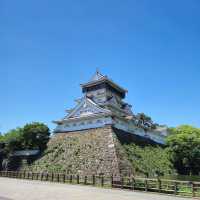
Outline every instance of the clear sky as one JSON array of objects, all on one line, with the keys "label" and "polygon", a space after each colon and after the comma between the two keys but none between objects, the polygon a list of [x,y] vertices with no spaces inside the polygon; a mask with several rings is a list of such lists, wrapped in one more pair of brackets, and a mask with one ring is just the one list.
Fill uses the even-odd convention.
[{"label": "clear sky", "polygon": [[133,105],[134,113],[143,112],[152,117],[155,122],[172,126],[183,124],[189,124],[200,127],[200,0],[169,0],[165,1],[157,0],[56,0],[20,0],[16,1],[6,0],[0,0],[0,131],[5,132],[12,128],[23,125],[28,122],[37,121],[45,122],[51,128],[55,127],[51,121],[64,117],[65,110],[74,106],[74,100],[82,95],[79,84],[87,81],[93,74],[98,66],[102,73],[107,75],[122,86],[129,90],[126,100]]}]

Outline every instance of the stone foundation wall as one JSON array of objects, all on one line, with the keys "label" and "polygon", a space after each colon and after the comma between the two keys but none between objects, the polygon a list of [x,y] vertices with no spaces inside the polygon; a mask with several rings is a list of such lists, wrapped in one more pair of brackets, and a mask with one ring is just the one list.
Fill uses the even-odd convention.
[{"label": "stone foundation wall", "polygon": [[128,161],[127,156],[119,140],[115,133],[114,129],[110,126],[107,126],[103,128],[92,129],[73,132],[63,133],[59,133],[55,134],[49,142],[48,147],[43,157],[36,161],[31,167],[32,170],[37,171],[51,171],[56,170],[74,174],[82,174],[86,175],[97,174],[112,175],[117,176],[121,174],[126,175],[133,174],[133,169],[131,163]]}]

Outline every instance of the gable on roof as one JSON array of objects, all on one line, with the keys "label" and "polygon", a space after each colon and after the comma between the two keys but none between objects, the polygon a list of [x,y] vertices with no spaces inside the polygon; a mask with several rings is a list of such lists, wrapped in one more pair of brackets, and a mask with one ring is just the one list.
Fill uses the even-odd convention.
[{"label": "gable on roof", "polygon": [[79,104],[73,109],[71,113],[70,113],[66,116],[65,120],[68,119],[73,118],[77,118],[81,117],[88,116],[96,114],[110,114],[110,111],[106,109],[102,108],[99,106],[94,102],[90,99],[86,97],[84,98],[83,98]]}]

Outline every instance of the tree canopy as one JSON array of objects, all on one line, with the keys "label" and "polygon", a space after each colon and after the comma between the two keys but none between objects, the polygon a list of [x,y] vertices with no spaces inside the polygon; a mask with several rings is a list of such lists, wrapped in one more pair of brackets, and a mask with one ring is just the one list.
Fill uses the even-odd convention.
[{"label": "tree canopy", "polygon": [[22,137],[22,128],[15,128],[17,129],[13,129],[8,132],[4,135],[3,134],[0,138],[0,143],[1,143],[3,147],[5,147],[4,151],[7,152],[11,152],[18,149],[23,148],[21,147],[22,143],[21,145]]},{"label": "tree canopy", "polygon": [[187,125],[183,125],[176,128],[171,128],[170,130],[170,134],[167,139],[167,144],[169,148],[169,150],[171,154],[171,158],[174,165],[174,166],[180,174],[193,175],[199,174],[200,170],[200,129]]},{"label": "tree canopy", "polygon": [[135,117],[135,122],[137,126],[144,129],[145,131],[155,129],[158,124],[155,124],[151,118],[152,117],[150,117],[143,113],[138,113]]},{"label": "tree canopy", "polygon": [[34,123],[26,124],[23,128],[19,128],[13,129],[9,131],[3,135],[0,136],[0,147],[2,151],[2,148],[4,152],[9,153],[10,153],[16,150],[33,149],[40,149],[42,152],[46,147],[46,145],[49,139],[50,135],[50,131],[48,127],[45,124],[37,122],[32,122]]},{"label": "tree canopy", "polygon": [[44,150],[49,139],[50,133],[50,131],[48,127],[42,123],[36,122],[34,123],[28,124],[24,126],[23,131],[23,136],[24,146],[29,149],[38,148],[41,150]]}]

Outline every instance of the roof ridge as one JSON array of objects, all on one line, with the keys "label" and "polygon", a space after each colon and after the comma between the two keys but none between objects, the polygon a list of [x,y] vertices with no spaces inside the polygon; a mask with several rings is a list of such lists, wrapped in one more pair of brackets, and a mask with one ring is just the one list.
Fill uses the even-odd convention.
[{"label": "roof ridge", "polygon": [[107,77],[101,73],[99,73],[101,72],[97,69],[95,73],[92,77],[89,82],[97,81],[105,77]]}]

